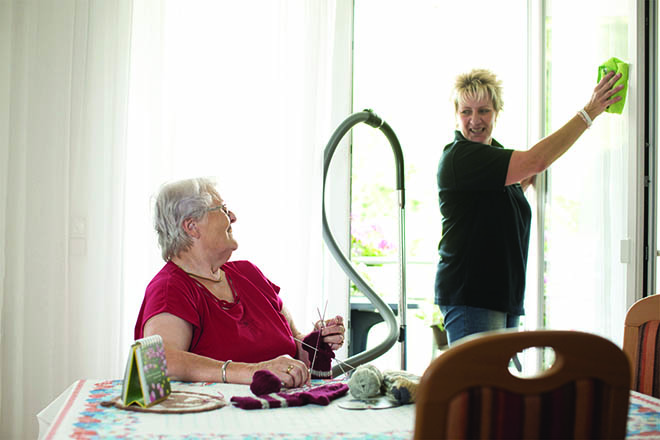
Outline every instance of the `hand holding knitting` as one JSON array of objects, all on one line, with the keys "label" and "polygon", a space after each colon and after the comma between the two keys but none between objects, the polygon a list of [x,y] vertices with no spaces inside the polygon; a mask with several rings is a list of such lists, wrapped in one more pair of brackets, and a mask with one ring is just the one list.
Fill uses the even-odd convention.
[{"label": "hand holding knitting", "polygon": [[254,364],[253,373],[260,370],[267,370],[279,378],[283,386],[289,388],[299,387],[306,384],[311,384],[309,371],[305,363],[299,360],[295,359],[288,355],[282,355],[274,359]]},{"label": "hand holding knitting", "polygon": [[302,339],[296,338],[297,348],[297,358],[301,360],[305,365],[309,367],[312,378],[327,378],[331,377],[331,362],[335,357],[334,351],[343,346],[345,329],[342,316],[338,316],[327,320],[321,320],[315,323],[314,330]]},{"label": "hand holding knitting", "polygon": [[314,330],[321,330],[322,341],[328,344],[333,351],[338,349],[343,345],[345,336],[345,328],[343,324],[343,318],[338,315],[336,317],[323,321],[319,321],[315,323]]}]

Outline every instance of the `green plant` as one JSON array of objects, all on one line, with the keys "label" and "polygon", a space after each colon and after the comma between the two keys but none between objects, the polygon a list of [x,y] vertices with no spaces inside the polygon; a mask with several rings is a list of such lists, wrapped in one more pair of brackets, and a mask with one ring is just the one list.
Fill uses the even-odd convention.
[{"label": "green plant", "polygon": [[[393,245],[384,238],[384,234],[380,225],[364,222],[352,217],[351,220],[351,244],[350,251],[351,259],[354,263],[357,271],[360,275],[370,286],[374,287],[369,272],[369,268],[378,267],[382,267],[381,263],[370,261],[368,257],[385,257],[389,255],[393,252]],[[350,286],[350,295],[357,295],[361,293],[355,285],[351,281]]]},{"label": "green plant", "polygon": [[440,310],[438,305],[427,301],[420,303],[420,310],[414,315],[423,321],[426,325],[431,326],[437,326],[440,330],[444,331],[444,318]]},{"label": "green plant", "polygon": [[[357,263],[355,266],[358,273],[367,284],[371,286],[373,285],[371,278],[367,270],[367,265],[363,263]],[[358,295],[362,295],[361,291],[358,288],[351,280],[350,285],[350,296]]]},{"label": "green plant", "polygon": [[352,218],[351,223],[351,257],[370,257],[374,256],[378,257],[392,254],[395,250],[393,245],[389,241],[384,238],[384,233],[380,225],[376,224],[366,223]]},{"label": "green plant", "polygon": [[438,306],[434,304],[434,310],[432,316],[432,326],[434,325],[438,327],[442,330],[444,331],[444,317],[441,312]]}]

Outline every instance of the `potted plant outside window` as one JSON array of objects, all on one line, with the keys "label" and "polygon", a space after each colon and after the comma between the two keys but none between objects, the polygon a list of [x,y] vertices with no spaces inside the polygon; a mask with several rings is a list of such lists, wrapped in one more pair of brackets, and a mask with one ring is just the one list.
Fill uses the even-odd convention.
[{"label": "potted plant outside window", "polygon": [[432,330],[435,341],[438,349],[444,349],[447,347],[448,343],[446,332],[444,326],[444,319],[439,307],[435,304],[427,303],[422,306],[421,311],[415,315],[424,321]]},{"label": "potted plant outside window", "polygon": [[437,346],[440,349],[446,348],[448,341],[446,332],[444,326],[444,318],[437,305],[434,305],[434,310],[432,316],[432,321],[431,326]]}]

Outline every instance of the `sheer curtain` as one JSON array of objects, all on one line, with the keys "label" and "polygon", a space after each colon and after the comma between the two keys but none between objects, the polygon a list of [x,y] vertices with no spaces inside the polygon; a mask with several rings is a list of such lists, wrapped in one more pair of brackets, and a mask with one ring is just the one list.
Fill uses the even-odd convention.
[{"label": "sheer curtain", "polygon": [[328,302],[326,315],[345,314],[346,300],[341,296],[322,296],[322,254],[320,222],[322,151],[332,131],[349,112],[350,92],[343,81],[350,81],[350,30],[351,2],[270,1],[221,2],[198,0],[185,2],[143,1],[135,4],[131,68],[126,215],[126,243],[134,252],[126,253],[124,287],[126,294],[123,341],[132,340],[132,330],[146,285],[162,264],[151,219],[152,197],[164,181],[195,176],[211,176],[218,182],[221,195],[238,218],[233,228],[240,247],[231,259],[247,259],[257,264],[270,279],[282,288],[281,295],[301,330],[309,328]]},{"label": "sheer curtain", "polygon": [[[638,121],[642,114],[638,98],[641,94],[637,76],[644,60],[638,58],[637,21],[639,1],[633,0],[584,1],[577,3],[564,0],[555,0],[547,2],[549,107],[549,130],[555,130],[586,104],[596,83],[598,66],[611,57],[616,57],[630,63],[630,72],[628,93],[623,115],[603,113],[567,153],[550,168],[546,213],[546,327],[589,331],[609,338],[618,345],[622,343],[624,318],[630,295],[635,293],[636,274],[641,273],[641,262],[636,256],[641,254],[641,223],[637,220],[641,205],[637,199],[640,193],[643,170],[639,165],[642,154]],[[576,51],[575,29],[580,29],[580,47],[589,49]],[[579,19],[588,15],[590,20]]]},{"label": "sheer curtain", "polygon": [[216,177],[223,196],[239,218],[234,231],[241,247],[233,257],[253,260],[282,290],[282,296],[302,329],[307,329],[328,300],[327,314],[345,313],[345,297],[323,294],[323,258],[319,218],[322,150],[333,129],[350,111],[350,1],[323,2],[254,0],[239,2],[192,1],[186,2],[110,0],[96,1],[0,2],[0,244],[4,252],[0,254],[1,360],[1,438],[36,438],[36,413],[78,378],[120,378],[138,309],[146,284],[162,264],[151,224],[151,198],[163,181],[198,175]]},{"label": "sheer curtain", "polygon": [[0,109],[0,189],[0,242],[4,251],[0,265],[4,270],[0,291],[2,312],[1,355],[1,438],[36,438],[36,413],[75,379],[85,377],[116,377],[123,353],[120,348],[117,327],[121,298],[122,225],[125,160],[125,138],[130,28],[130,1],[116,0],[99,2],[78,1],[0,2],[1,31]]}]

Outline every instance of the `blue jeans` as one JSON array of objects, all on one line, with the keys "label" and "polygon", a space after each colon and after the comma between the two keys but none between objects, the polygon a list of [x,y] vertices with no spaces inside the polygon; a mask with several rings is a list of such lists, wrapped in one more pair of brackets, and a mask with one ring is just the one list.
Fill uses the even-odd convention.
[{"label": "blue jeans", "polygon": [[440,309],[444,317],[444,325],[447,333],[448,341],[450,345],[458,340],[471,334],[505,328],[517,328],[519,325],[519,316],[482,308],[467,306],[449,306],[439,305]]}]

